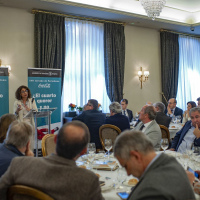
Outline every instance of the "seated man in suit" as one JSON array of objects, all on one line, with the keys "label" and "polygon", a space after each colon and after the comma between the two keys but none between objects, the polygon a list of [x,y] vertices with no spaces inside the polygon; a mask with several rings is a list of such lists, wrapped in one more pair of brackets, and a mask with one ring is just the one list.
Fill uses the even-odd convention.
[{"label": "seated man in suit", "polygon": [[139,130],[143,132],[151,141],[154,147],[156,148],[160,148],[161,136],[162,136],[160,127],[159,126],[156,122],[155,120],[156,114],[155,110],[153,106],[149,106],[145,105],[142,109],[139,116],[139,120],[141,120],[141,121],[134,129],[134,130],[139,131]]},{"label": "seated man in suit", "polygon": [[[132,131],[126,131],[120,134],[117,138],[114,145],[114,155],[118,160],[123,168],[124,166],[128,175],[132,175],[138,178],[139,182],[134,188],[130,194],[127,200],[170,200],[175,199],[184,200],[195,199],[194,193],[192,189],[188,178],[184,169],[178,162],[175,158],[164,153],[159,154],[157,155],[154,150],[153,145],[145,135],[138,131]],[[177,187],[182,189],[177,190]]]},{"label": "seated man in suit", "polygon": [[9,127],[6,138],[7,139],[3,142],[5,143],[0,144],[0,177],[5,173],[9,166],[13,158],[21,156],[34,156],[33,152],[30,149],[30,141],[32,137],[32,127],[30,124],[23,122],[14,121]]},{"label": "seated man in suit", "polygon": [[122,99],[121,101],[122,111],[122,115],[124,115],[128,117],[130,123],[133,119],[133,115],[131,110],[127,109],[128,104],[128,100],[126,99]]},{"label": "seated man in suit", "polygon": [[195,146],[200,146],[200,109],[199,107],[195,107],[189,110],[191,111],[189,113],[191,120],[186,122],[183,128],[178,132],[176,134],[172,142],[172,145],[170,150],[176,151],[181,153],[185,152],[186,149],[190,149],[191,148],[191,144],[194,143]]},{"label": "seated man in suit", "polygon": [[110,117],[106,118],[105,124],[111,124],[117,126],[122,131],[127,130],[125,129],[130,129],[130,126],[129,121],[127,117],[121,114],[122,109],[120,104],[118,102],[115,102],[111,103],[109,107],[110,111]]},{"label": "seated man in suit", "polygon": [[53,199],[60,200],[66,199],[71,200],[79,199],[84,200],[100,200],[104,199],[101,194],[99,179],[92,171],[78,167],[75,162],[79,157],[87,151],[87,146],[90,139],[90,135],[88,129],[84,123],[78,121],[75,121],[64,124],[63,126],[59,131],[56,141],[56,154],[52,154],[43,158],[21,157],[14,158],[10,166],[7,171],[0,180],[0,200],[6,200],[7,189],[11,186],[15,184],[19,184],[32,187],[44,192],[53,198]]},{"label": "seated man in suit", "polygon": [[156,119],[155,117],[156,122],[160,125],[164,125],[165,127],[169,128],[169,125],[171,121],[171,118],[170,117],[165,115],[164,113],[165,109],[165,105],[161,102],[157,102],[152,105],[155,107],[156,111]]},{"label": "seated man in suit", "polygon": [[179,108],[176,106],[177,102],[175,98],[171,98],[170,100],[169,98],[168,105],[168,106],[166,110],[165,109],[165,114],[170,117],[172,118],[174,116],[181,116],[181,121],[182,123],[183,114],[183,110]]},{"label": "seated man in suit", "polygon": [[95,143],[97,149],[101,149],[102,147],[99,136],[99,128],[104,124],[105,124],[106,115],[98,111],[98,101],[94,99],[90,99],[89,101],[88,99],[87,107],[90,109],[83,112],[83,113],[78,116],[73,118],[72,120],[77,120],[81,121],[86,124],[89,129],[90,133],[90,141],[91,143]]}]

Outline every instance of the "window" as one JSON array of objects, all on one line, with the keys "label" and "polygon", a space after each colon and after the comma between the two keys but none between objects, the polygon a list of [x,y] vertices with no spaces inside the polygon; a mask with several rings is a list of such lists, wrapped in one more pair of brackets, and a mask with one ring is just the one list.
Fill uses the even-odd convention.
[{"label": "window", "polygon": [[179,68],[178,83],[177,98],[177,102],[178,106],[185,110],[187,109],[187,102],[190,101],[195,101],[196,103],[196,99],[200,96],[200,91],[199,87],[200,83],[200,64],[199,60],[200,50],[200,39],[184,36],[179,35]]},{"label": "window", "polygon": [[89,99],[96,99],[102,106],[102,112],[109,112],[109,107],[110,101],[107,95],[105,83],[104,66],[104,29],[102,23],[98,23],[80,20],[70,19],[66,19],[65,23],[66,33],[66,50],[65,67],[65,71],[63,89],[63,112],[68,111],[68,106],[71,102],[78,106],[82,106],[86,104]]}]

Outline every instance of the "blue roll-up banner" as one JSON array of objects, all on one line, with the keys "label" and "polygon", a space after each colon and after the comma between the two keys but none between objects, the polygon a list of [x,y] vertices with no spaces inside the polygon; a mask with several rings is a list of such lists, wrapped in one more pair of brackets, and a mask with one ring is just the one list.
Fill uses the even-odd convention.
[{"label": "blue roll-up banner", "polygon": [[[55,69],[35,68],[28,68],[28,86],[31,92],[32,96],[35,100],[38,110],[40,109],[49,108],[57,108],[51,115],[51,133],[59,132],[58,131],[61,126],[61,69]],[[39,118],[37,121],[37,126],[38,130],[44,132],[42,133],[46,134],[45,128],[47,128],[46,123],[46,119],[44,118]]]},{"label": "blue roll-up banner", "polygon": [[6,67],[0,67],[0,117],[5,114],[9,113],[9,85],[8,72],[8,68]]}]

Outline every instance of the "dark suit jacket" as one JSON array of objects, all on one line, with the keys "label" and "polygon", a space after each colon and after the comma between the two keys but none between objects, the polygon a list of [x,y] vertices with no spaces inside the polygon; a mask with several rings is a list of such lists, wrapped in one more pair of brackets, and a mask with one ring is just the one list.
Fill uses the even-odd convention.
[{"label": "dark suit jacket", "polygon": [[17,148],[12,145],[6,145],[3,143],[1,144],[0,145],[0,177],[5,173],[9,166],[13,158],[20,156],[24,156]]},{"label": "dark suit jacket", "polygon": [[106,115],[96,110],[89,110],[85,111],[81,114],[78,116],[73,118],[72,120],[77,120],[81,121],[86,124],[89,129],[90,133],[90,142],[95,143],[97,149],[101,149],[102,147],[99,137],[99,128],[104,124],[105,124]]},{"label": "dark suit jacket", "polygon": [[155,119],[156,121],[159,125],[163,125],[167,127],[168,128],[171,121],[171,117],[170,117],[166,115],[162,112],[157,112],[156,114],[156,118]]},{"label": "dark suit jacket", "polygon": [[177,162],[175,158],[162,153],[152,164],[142,176],[140,180],[129,196],[127,200],[184,200],[195,199],[194,193],[191,186],[188,178],[183,167]]},{"label": "dark suit jacket", "polygon": [[[128,114],[129,122],[131,122],[133,118],[133,115],[131,110],[127,109],[126,109]],[[123,111],[122,110],[122,112],[123,112]],[[123,113],[122,114],[123,116]]]},{"label": "dark suit jacket", "polygon": [[[175,116],[179,116],[180,115],[182,119],[183,115],[183,110],[177,107],[176,106],[174,113]],[[165,111],[165,114],[167,114],[167,108]]]},{"label": "dark suit jacket", "polygon": [[[172,143],[171,149],[172,148],[173,148],[177,151],[179,147],[182,142],[183,138],[184,138],[188,131],[192,126],[191,125],[191,120],[187,122],[186,122],[184,126],[180,131],[176,133],[176,135],[173,140]],[[194,143],[195,146],[200,146],[200,137],[199,139],[195,138]]]},{"label": "dark suit jacket", "polygon": [[120,113],[116,114],[107,118],[106,119],[105,124],[111,124],[117,126],[119,128],[120,128],[121,131],[123,131],[127,129],[130,129],[130,126],[128,118]]},{"label": "dark suit jacket", "polygon": [[41,158],[28,157],[28,156],[14,158],[10,166],[7,171],[0,180],[0,200],[6,200],[6,195],[8,187],[12,185],[17,184],[29,186],[40,190],[49,195],[56,200],[100,200],[104,199],[101,194],[101,191],[99,183],[99,179],[94,173],[89,170],[77,167],[75,161],[73,160],[66,159],[57,155],[53,154],[52,155]]}]

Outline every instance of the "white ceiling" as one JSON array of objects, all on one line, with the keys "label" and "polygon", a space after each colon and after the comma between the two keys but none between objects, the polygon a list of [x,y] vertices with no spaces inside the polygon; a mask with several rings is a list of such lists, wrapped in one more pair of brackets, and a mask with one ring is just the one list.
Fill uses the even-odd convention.
[{"label": "white ceiling", "polygon": [[[101,1],[93,0],[70,0],[72,1],[64,0],[0,0],[0,6],[5,6],[19,8],[28,10],[30,12],[33,8],[46,10],[54,12],[64,13],[103,19],[115,21],[126,22],[126,23],[134,26],[138,26],[156,29],[158,30],[162,28],[180,32],[195,34],[200,34],[200,0],[168,0],[159,18],[153,21],[147,17],[145,12],[141,4],[138,0],[99,0]],[[190,30],[190,26],[194,26],[195,28],[194,32]]]}]

